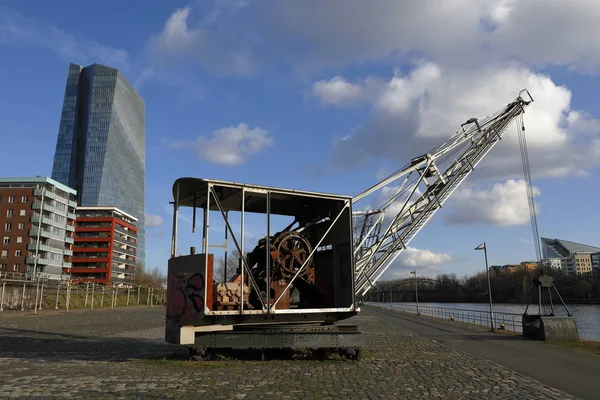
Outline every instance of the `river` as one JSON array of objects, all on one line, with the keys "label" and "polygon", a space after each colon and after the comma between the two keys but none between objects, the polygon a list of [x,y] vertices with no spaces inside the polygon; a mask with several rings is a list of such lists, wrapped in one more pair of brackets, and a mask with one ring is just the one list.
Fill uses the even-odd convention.
[{"label": "river", "polygon": [[[588,340],[600,341],[600,305],[568,305],[569,310],[575,319],[577,324],[580,338]],[[485,303],[421,303],[420,301],[419,306],[426,307],[451,308],[457,310],[471,310],[488,313],[489,311],[489,304]],[[526,304],[507,304],[499,303],[493,305],[493,312],[499,314],[494,316],[497,320],[504,313],[515,314],[522,315],[526,308]],[[392,303],[392,307],[398,309],[404,308],[408,310],[414,311],[415,302],[409,303]],[[567,316],[563,305],[555,305],[555,315],[560,316]],[[529,306],[528,314],[538,314],[538,306],[534,304]],[[377,303],[381,305],[389,306],[389,303]],[[515,316],[517,323],[521,317]]]}]

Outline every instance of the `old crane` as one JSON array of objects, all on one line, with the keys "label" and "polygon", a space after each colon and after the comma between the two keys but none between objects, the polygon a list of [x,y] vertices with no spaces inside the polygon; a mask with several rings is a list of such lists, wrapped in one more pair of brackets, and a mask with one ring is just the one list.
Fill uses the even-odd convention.
[{"label": "old crane", "polygon": [[[414,158],[401,169],[362,193],[353,197],[196,178],[179,178],[173,184],[174,211],[171,256],[169,261],[166,336],[167,342],[188,346],[196,359],[209,359],[213,350],[225,348],[316,348],[337,351],[346,359],[358,359],[360,352],[360,333],[355,325],[337,323],[360,312],[357,299],[367,293],[391,264],[493,147],[501,140],[510,124],[523,114],[533,99],[525,88],[513,101],[495,113],[483,118],[471,118],[445,142],[423,155]],[[236,275],[224,283],[214,273],[213,254],[209,253],[211,217],[216,214],[224,221],[226,234],[239,255]],[[178,253],[178,214],[182,208],[192,208],[195,231],[197,209],[202,213],[202,230],[201,251],[197,254],[193,246],[187,255]],[[396,181],[401,181],[395,193],[378,209],[353,212],[353,204]],[[264,216],[266,220],[266,235],[246,253],[245,217],[250,214]],[[402,204],[387,226],[384,217],[390,204]],[[286,217],[289,222],[277,231],[272,230],[272,219]]]}]

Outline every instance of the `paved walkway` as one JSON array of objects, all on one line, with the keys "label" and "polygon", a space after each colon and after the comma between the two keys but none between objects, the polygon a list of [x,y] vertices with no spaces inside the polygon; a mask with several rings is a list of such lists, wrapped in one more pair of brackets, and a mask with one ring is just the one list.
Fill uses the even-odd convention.
[{"label": "paved walkway", "polygon": [[600,356],[587,353],[575,349],[552,346],[546,343],[522,339],[520,335],[495,334],[488,331],[488,328],[478,327],[437,319],[418,317],[413,314],[373,307],[369,312],[403,329],[408,329],[434,341],[475,356],[485,358],[525,375],[584,399],[600,399]]},{"label": "paved walkway", "polygon": [[239,357],[205,363],[181,361],[187,353],[184,348],[164,343],[164,308],[139,307],[109,310],[79,311],[50,315],[0,316],[0,398],[130,398],[281,399],[303,398],[328,399],[415,399],[429,398],[464,399],[568,399],[572,397],[512,370],[486,360],[448,347],[417,334],[393,317],[381,318],[382,312],[368,307],[350,322],[358,323],[365,335],[363,360],[356,362],[343,362],[334,354],[327,361],[310,360],[269,359],[265,362],[251,359],[240,353]]}]

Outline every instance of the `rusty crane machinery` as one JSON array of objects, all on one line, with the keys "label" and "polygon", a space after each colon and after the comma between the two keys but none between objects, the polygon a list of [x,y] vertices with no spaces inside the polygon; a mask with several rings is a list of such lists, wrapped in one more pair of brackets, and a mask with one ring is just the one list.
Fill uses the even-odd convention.
[{"label": "rusty crane machinery", "polygon": [[[471,118],[444,143],[425,154],[414,158],[401,169],[362,193],[354,197],[187,177],[177,179],[173,186],[174,210],[171,255],[168,266],[166,342],[188,346],[194,359],[208,359],[219,349],[242,348],[305,348],[337,351],[344,359],[355,360],[360,356],[360,333],[355,325],[339,323],[359,313],[359,301],[486,155],[502,138],[510,124],[522,115],[533,100],[525,88],[513,101],[495,113],[483,118]],[[215,275],[214,256],[208,251],[212,217],[224,222],[227,240],[232,242],[237,259],[236,274],[227,280]],[[201,252],[191,245],[187,255],[178,250],[179,212],[191,208],[192,231],[195,231],[198,209],[202,220]],[[399,180],[396,192],[378,209],[353,212],[353,206],[360,200]],[[262,215],[266,223],[266,236],[250,246],[251,250],[247,252],[245,222],[249,215]],[[402,204],[398,212],[390,218],[384,218],[390,204]],[[282,218],[287,218],[286,224],[277,230],[271,228]]]}]

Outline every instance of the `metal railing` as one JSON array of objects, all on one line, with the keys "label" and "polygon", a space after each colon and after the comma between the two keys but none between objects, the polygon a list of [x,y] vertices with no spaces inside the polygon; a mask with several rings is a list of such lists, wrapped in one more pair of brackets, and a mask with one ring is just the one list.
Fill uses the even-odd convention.
[{"label": "metal railing", "polygon": [[[441,319],[488,327],[490,326],[490,311],[452,308],[424,306],[419,303],[418,310],[420,315]],[[515,332],[522,332],[522,314],[501,312],[494,311],[494,325],[495,329],[505,330]],[[396,304],[391,309],[417,314],[417,309],[416,305]],[[383,302],[378,305],[384,306]]]},{"label": "metal railing", "polygon": [[18,310],[22,311],[31,310],[36,314],[42,310],[49,309],[63,309],[67,311],[74,308],[88,308],[92,310],[98,308],[145,305],[156,306],[166,305],[166,288],[160,287],[133,285],[120,285],[120,280],[109,285],[94,282],[80,283],[68,280],[59,280],[31,279],[25,274],[20,273],[0,272],[0,311],[13,310]]}]

